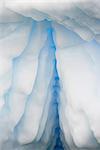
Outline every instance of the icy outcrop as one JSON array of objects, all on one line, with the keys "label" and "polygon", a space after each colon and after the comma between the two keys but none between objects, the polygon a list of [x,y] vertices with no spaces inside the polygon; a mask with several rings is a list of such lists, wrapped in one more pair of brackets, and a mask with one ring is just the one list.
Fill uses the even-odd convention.
[{"label": "icy outcrop", "polygon": [[[53,109],[49,116],[49,111],[52,105],[52,98],[53,100],[52,93],[52,89],[55,71],[55,48],[53,40],[52,32],[51,23],[46,21],[37,22],[31,19],[25,18],[24,21],[14,26],[14,31],[10,32],[9,35],[1,37],[0,43],[1,71],[0,69],[1,77],[1,95],[0,126],[0,130],[1,134],[0,141],[0,149],[7,149],[3,146],[8,142],[18,141],[22,145],[31,143],[35,140],[39,142],[43,134],[44,134],[43,140],[45,144],[44,143],[43,149],[50,142],[50,138],[52,133],[51,130],[53,129],[55,118],[56,113]],[[50,124],[49,131],[48,130],[44,133],[47,124],[50,120]],[[10,149],[14,149],[19,147],[12,147],[10,142]],[[51,117],[53,110],[54,112],[52,119]],[[33,143],[34,147],[37,145]],[[10,23],[10,24],[12,28],[12,23]],[[55,108],[55,104],[53,107]],[[48,117],[50,118],[48,121]]]},{"label": "icy outcrop", "polygon": [[[68,140],[69,143],[73,145],[71,141],[74,141],[75,145],[80,148],[87,147],[94,148],[98,147],[99,139],[100,135],[99,131],[100,119],[99,121],[100,116],[99,107],[100,104],[99,99],[99,77],[100,71],[99,69],[100,61],[98,57],[100,54],[99,50],[99,46],[96,42],[92,42],[87,44],[86,43],[80,46],[77,46],[69,48],[65,48],[61,51],[57,51],[57,60],[59,76],[61,80],[62,89],[63,89],[64,96],[61,96],[62,103],[61,108],[61,113],[62,127],[65,133],[66,137],[66,141]],[[64,113],[64,122],[62,116]],[[67,68],[66,70],[65,72],[65,68]]]},{"label": "icy outcrop", "polygon": [[0,3],[0,150],[68,150],[100,150],[100,104],[99,100],[100,96],[100,85],[99,87],[100,79],[100,12],[100,4],[98,0],[82,0],[80,3],[80,0],[59,0],[51,1],[39,0],[37,1],[33,0],[1,0]]},{"label": "icy outcrop", "polygon": [[5,6],[10,9],[20,14],[28,17],[32,17],[34,19],[38,21],[46,19],[55,21],[59,23],[64,25],[65,27],[70,29],[74,32],[75,32],[83,39],[87,41],[89,41],[93,39],[96,39],[99,43],[100,41],[100,5],[99,0],[81,0],[83,1],[77,0],[58,0],[49,1],[41,0],[37,1],[25,0],[24,3],[20,0],[6,0],[5,2]]}]

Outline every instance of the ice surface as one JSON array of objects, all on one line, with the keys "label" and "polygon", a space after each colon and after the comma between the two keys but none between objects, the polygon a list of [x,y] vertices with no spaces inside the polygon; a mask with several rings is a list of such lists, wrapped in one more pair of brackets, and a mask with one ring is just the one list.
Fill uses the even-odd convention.
[{"label": "ice surface", "polygon": [[[99,50],[99,45],[93,41],[92,42],[83,44],[80,46],[73,47],[69,48],[65,48],[61,51],[58,51],[57,54],[58,70],[61,81],[65,95],[64,106],[62,104],[62,112],[60,113],[65,113],[66,122],[68,122],[70,130],[69,137],[71,133],[71,135],[75,143],[78,147],[92,147],[90,148],[97,146],[95,139],[99,142],[99,135],[100,137],[99,130],[99,117],[100,119],[99,114],[100,114],[99,110],[99,80],[98,76],[100,71],[99,68],[99,64],[100,64],[98,56],[100,55]],[[63,127],[65,128],[65,132],[67,132],[67,127]],[[63,118],[62,114],[61,115]],[[81,137],[79,136],[82,135]],[[71,138],[70,141],[71,143]]]},{"label": "ice surface", "polygon": [[100,150],[100,100],[99,102],[100,95],[100,22],[100,4],[99,0],[69,0],[50,0],[52,1],[40,0],[37,1],[33,0],[1,0],[0,3],[0,150],[90,150]]}]

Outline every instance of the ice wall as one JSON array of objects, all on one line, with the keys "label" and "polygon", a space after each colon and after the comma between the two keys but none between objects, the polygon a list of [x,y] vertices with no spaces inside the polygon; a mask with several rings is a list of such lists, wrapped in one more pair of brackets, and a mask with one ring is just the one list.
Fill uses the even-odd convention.
[{"label": "ice wall", "polygon": [[81,1],[77,0],[70,1],[66,0],[60,1],[39,1],[5,0],[1,0],[0,3],[0,150],[91,150],[100,150],[100,101],[99,99],[100,95],[100,85],[99,87],[100,79],[100,2],[91,0],[86,1],[84,0]]}]

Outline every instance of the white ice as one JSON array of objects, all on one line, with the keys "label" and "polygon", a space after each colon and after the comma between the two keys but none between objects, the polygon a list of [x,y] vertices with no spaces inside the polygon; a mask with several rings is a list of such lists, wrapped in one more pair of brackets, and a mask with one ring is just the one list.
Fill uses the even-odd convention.
[{"label": "white ice", "polygon": [[[100,4],[99,0],[69,0],[56,0],[52,1],[38,0],[39,1],[31,0],[1,0],[0,3],[0,150],[30,150],[34,147],[34,150],[40,150],[54,149],[54,145],[56,141],[55,129],[57,125],[57,112],[59,115],[59,121],[61,132],[60,137],[63,143],[64,149],[77,150],[100,150],[100,73]],[[57,92],[57,86],[55,82],[56,70],[57,70],[59,78],[59,84],[60,90],[55,97],[55,92]],[[55,98],[58,102],[58,106],[56,103]]]}]

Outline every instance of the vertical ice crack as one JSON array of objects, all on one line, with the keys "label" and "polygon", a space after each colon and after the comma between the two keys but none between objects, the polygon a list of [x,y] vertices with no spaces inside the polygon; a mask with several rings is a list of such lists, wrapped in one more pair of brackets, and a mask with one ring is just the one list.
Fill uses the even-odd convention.
[{"label": "vertical ice crack", "polygon": [[54,148],[54,150],[64,150],[63,143],[62,143],[60,135],[61,135],[60,123],[58,122],[60,121],[59,118],[59,99],[60,101],[59,97],[60,99],[59,94],[60,86],[59,82],[59,78],[56,65],[56,59],[55,61],[55,68],[56,72],[55,77],[55,91],[54,89],[55,96],[55,100],[54,98],[56,105],[56,125],[55,134],[56,142]]},{"label": "vertical ice crack", "polygon": [[[54,70],[55,68],[54,77],[53,89],[52,102],[53,100],[53,105],[56,105],[54,106],[55,108],[55,114],[56,112],[55,116],[54,129],[54,137],[55,139],[54,138],[55,143],[53,149],[54,150],[64,150],[63,144],[61,140],[61,130],[59,120],[60,122],[59,117],[59,106],[60,94],[59,96],[60,88],[59,79],[56,63],[57,63],[56,56],[55,59],[55,65]],[[55,49],[54,54],[56,51],[56,46],[54,42],[54,40],[53,40],[52,41],[52,46],[54,46],[54,51]],[[51,29],[52,38],[53,39],[53,34],[53,29]],[[48,150],[51,150],[51,148],[48,148]]]}]

